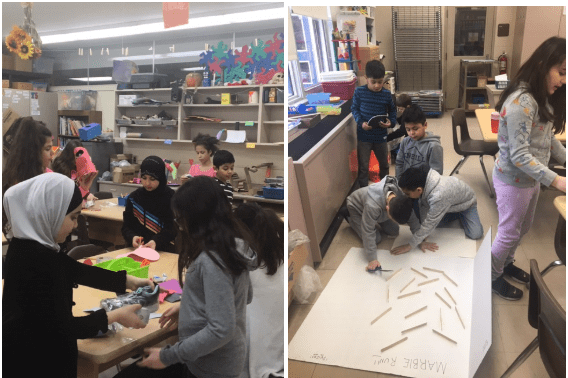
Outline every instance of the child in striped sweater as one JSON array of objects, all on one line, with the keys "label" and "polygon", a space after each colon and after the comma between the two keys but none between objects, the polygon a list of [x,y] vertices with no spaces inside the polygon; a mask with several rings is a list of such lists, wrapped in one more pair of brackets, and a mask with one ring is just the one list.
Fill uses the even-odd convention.
[{"label": "child in striped sweater", "polygon": [[[373,60],[367,63],[365,70],[365,76],[367,80],[367,85],[356,88],[353,99],[351,110],[357,125],[357,140],[358,180],[360,188],[368,185],[369,172],[368,174],[371,149],[374,153],[379,163],[380,171],[379,175],[381,179],[389,174],[387,135],[387,128],[396,126],[396,108],[392,98],[391,92],[383,87],[385,73],[385,69],[381,61]],[[369,125],[370,119],[378,115],[386,115],[385,119],[375,128]]]},{"label": "child in striped sweater", "polygon": [[213,164],[216,174],[215,180],[219,183],[228,199],[231,205],[233,201],[233,188],[230,181],[234,171],[234,166],[235,160],[233,155],[231,152],[224,150],[220,150],[215,153],[213,160]]}]

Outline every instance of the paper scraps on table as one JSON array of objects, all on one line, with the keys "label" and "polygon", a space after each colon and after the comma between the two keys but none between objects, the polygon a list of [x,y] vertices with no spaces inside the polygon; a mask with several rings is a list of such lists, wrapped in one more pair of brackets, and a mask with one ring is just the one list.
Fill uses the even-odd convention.
[{"label": "paper scraps on table", "polygon": [[171,279],[161,284],[160,285],[161,288],[168,290],[174,290],[175,293],[182,294],[182,290],[178,280],[176,279]]},{"label": "paper scraps on table", "polygon": [[140,247],[131,252],[119,255],[115,258],[126,257],[130,257],[136,261],[141,262],[145,259],[151,262],[158,261],[160,257],[158,252],[153,249],[145,247]]}]

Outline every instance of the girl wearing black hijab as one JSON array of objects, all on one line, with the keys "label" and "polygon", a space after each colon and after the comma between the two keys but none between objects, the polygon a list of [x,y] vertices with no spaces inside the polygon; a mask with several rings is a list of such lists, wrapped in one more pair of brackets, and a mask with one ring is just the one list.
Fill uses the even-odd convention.
[{"label": "girl wearing black hijab", "polygon": [[117,322],[127,327],[144,329],[145,325],[134,312],[141,308],[140,304],[126,306],[108,313],[103,308],[87,316],[73,317],[73,286],[82,285],[106,291],[122,293],[127,289],[132,290],[148,285],[154,287],[151,280],[130,276],[124,271],[114,272],[80,263],[61,251],[59,245],[77,225],[76,221],[81,209],[82,198],[80,190],[70,178],[57,173],[45,173],[14,185],[6,191],[3,201],[4,209],[12,227],[13,237],[7,250],[2,303],[2,345],[3,371],[18,371],[18,376],[33,377],[42,376],[52,372],[54,376],[66,378],[77,377],[77,339],[84,339],[96,336],[99,331],[106,332],[110,323]]},{"label": "girl wearing black hijab", "polygon": [[138,189],[129,195],[123,215],[123,222],[122,233],[127,246],[136,248],[142,246],[154,249],[159,251],[172,252],[174,248],[172,242],[175,237],[173,213],[171,209],[171,200],[174,194],[173,190],[167,186],[166,169],[164,161],[156,156],[149,156],[142,162],[140,171],[142,187]]}]

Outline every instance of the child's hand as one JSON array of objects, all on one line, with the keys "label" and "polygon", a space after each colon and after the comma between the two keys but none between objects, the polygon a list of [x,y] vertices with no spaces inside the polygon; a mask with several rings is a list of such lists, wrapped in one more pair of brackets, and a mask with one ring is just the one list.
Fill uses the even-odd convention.
[{"label": "child's hand", "polygon": [[144,356],[143,360],[137,363],[138,366],[152,369],[159,370],[166,368],[166,366],[161,362],[160,358],[160,354],[161,348],[144,348]]},{"label": "child's hand", "polygon": [[566,193],[566,177],[558,176],[557,176],[550,185],[553,186],[553,187],[565,193]]},{"label": "child's hand", "polygon": [[190,179],[186,176],[181,176],[180,180],[182,185]]},{"label": "child's hand", "polygon": [[420,243],[419,247],[423,252],[427,252],[425,251],[428,250],[435,252],[438,250],[438,247],[436,243],[429,242],[423,241],[424,242]]},{"label": "child's hand", "polygon": [[410,251],[411,249],[411,248],[410,244],[406,244],[392,249],[391,252],[392,255],[398,255],[406,253]]},{"label": "child's hand", "polygon": [[163,328],[164,326],[168,328],[173,327],[177,327],[177,325],[179,317],[180,306],[180,302],[178,302],[171,307],[165,311],[159,319],[160,328]]},{"label": "child's hand", "polygon": [[391,126],[391,123],[389,119],[387,117],[386,122],[387,123],[381,122],[379,122],[380,127],[385,128],[387,128]]},{"label": "child's hand", "polygon": [[138,248],[139,246],[143,245],[143,237],[139,236],[135,236],[132,241],[132,245],[134,248]]},{"label": "child's hand", "polygon": [[149,286],[153,289],[155,288],[154,282],[150,279],[145,279],[133,276],[127,274],[126,279],[126,289],[133,291],[134,291],[140,287]]},{"label": "child's hand", "polygon": [[139,317],[135,312],[142,308],[142,304],[133,304],[112,311],[107,313],[108,321],[109,325],[110,324],[117,322],[121,324],[126,327],[138,329],[147,327],[146,325]]},{"label": "child's hand", "polygon": [[362,125],[363,130],[368,131],[372,129],[372,127],[368,125],[367,121],[366,123],[365,121]]},{"label": "child's hand", "polygon": [[150,248],[155,250],[156,248],[156,242],[152,240],[145,244],[143,242],[142,245],[144,247]]},{"label": "child's hand", "polygon": [[370,262],[366,268],[367,271],[373,270],[381,266],[380,262],[378,260],[374,260]]}]

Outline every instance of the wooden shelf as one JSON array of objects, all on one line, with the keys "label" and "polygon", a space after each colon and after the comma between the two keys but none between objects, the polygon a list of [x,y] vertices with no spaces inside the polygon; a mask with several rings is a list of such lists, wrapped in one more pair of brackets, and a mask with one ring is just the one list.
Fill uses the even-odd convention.
[{"label": "wooden shelf", "polygon": [[58,134],[58,137],[68,139],[80,139],[80,137],[76,136],[66,135],[62,134]]},{"label": "wooden shelf", "polygon": [[271,125],[276,124],[283,124],[284,122],[284,120],[280,120],[276,121],[265,121],[262,123]]},{"label": "wooden shelf", "polygon": [[[29,79],[38,79],[49,78],[53,75],[49,74],[20,71],[6,69],[2,69],[2,76],[14,77],[23,77]],[[13,80],[9,79],[11,80],[9,81],[15,81]]]},{"label": "wooden shelf", "polygon": [[226,105],[220,104],[183,104],[183,107],[238,107],[236,106],[243,107],[250,107],[259,106],[258,102],[253,104],[243,103],[245,104],[235,104],[237,105],[230,104]]},{"label": "wooden shelf", "polygon": [[156,108],[169,107],[173,107],[177,108],[179,105],[175,104],[162,104],[160,105],[117,105],[118,108]]},{"label": "wooden shelf", "polygon": [[166,91],[171,91],[171,88],[156,88],[152,89],[125,89],[117,90],[115,91],[119,93],[138,92],[147,92]]}]

